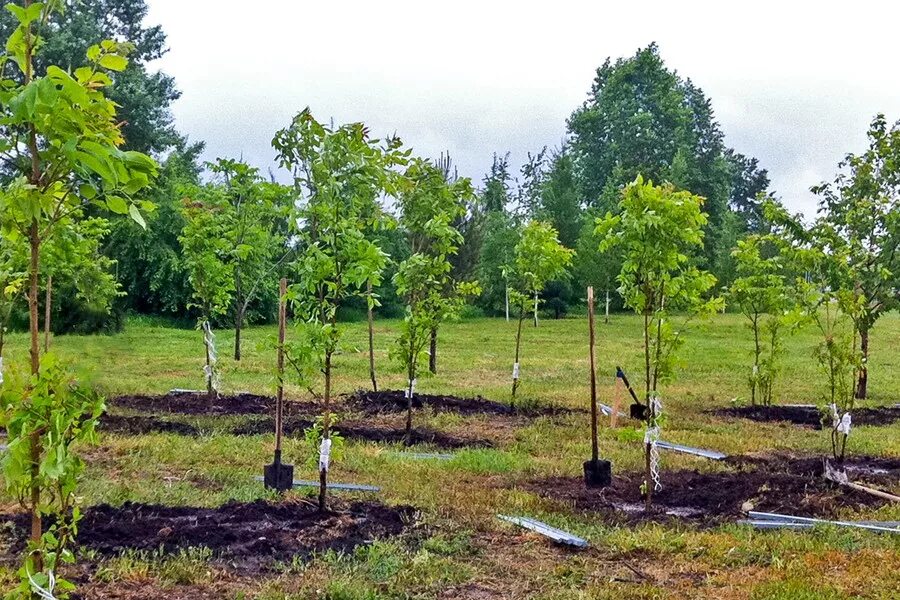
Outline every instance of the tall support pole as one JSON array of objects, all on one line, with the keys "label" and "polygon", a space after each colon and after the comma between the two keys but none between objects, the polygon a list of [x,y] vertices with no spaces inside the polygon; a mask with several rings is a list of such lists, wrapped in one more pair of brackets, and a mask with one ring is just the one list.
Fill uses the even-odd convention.
[{"label": "tall support pole", "polygon": [[594,292],[593,287],[588,287],[587,292],[589,331],[589,351],[590,373],[591,407],[591,430],[592,460],[595,464],[599,460],[598,437],[598,416],[596,382],[596,362],[595,339],[594,298]]}]

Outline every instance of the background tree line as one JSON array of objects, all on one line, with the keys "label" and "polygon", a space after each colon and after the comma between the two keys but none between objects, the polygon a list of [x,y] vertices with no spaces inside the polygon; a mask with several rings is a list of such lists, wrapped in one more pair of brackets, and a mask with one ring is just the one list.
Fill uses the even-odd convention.
[{"label": "background tree line", "polygon": [[[622,307],[615,279],[621,268],[620,260],[600,252],[594,222],[609,211],[616,212],[622,189],[637,177],[691,192],[704,198],[703,209],[709,216],[695,263],[716,276],[718,292],[727,288],[736,277],[736,263],[731,251],[747,235],[765,233],[770,226],[761,207],[769,186],[768,175],[756,159],[726,146],[710,100],[696,84],[666,66],[655,43],[626,58],[607,59],[597,70],[584,104],[574,109],[567,123],[568,134],[560,147],[533,149],[517,174],[511,170],[508,152],[497,153],[475,194],[453,225],[462,235],[459,250],[451,259],[455,279],[480,281],[482,294],[470,302],[478,311],[493,315],[504,314],[514,250],[525,223],[536,219],[552,223],[565,247],[577,251],[564,276],[546,283],[541,294],[545,311],[558,318],[581,301],[587,284],[611,292],[613,311]],[[126,148],[153,155],[160,163],[159,177],[145,194],[157,207],[146,219],[153,225],[144,229],[130,220],[116,220],[99,239],[98,250],[118,287],[111,311],[98,308],[76,289],[76,282],[61,278],[52,311],[54,331],[114,331],[121,327],[126,312],[163,317],[192,326],[200,314],[191,296],[190,271],[181,245],[186,224],[182,200],[197,190],[228,187],[222,176],[199,161],[204,143],[186,139],[175,128],[169,107],[180,96],[173,77],[148,69],[148,63],[166,53],[166,36],[160,27],[143,24],[148,10],[144,0],[105,0],[86,4],[72,0],[44,26],[47,42],[39,60],[76,67],[89,46],[105,38],[134,40],[135,47],[126,70],[114,74],[109,94],[120,106]],[[382,249],[393,258],[375,293],[380,299],[379,315],[398,318],[404,310],[392,277],[408,252],[403,228],[390,228],[371,232]],[[240,302],[213,316],[216,325],[268,322],[275,317],[275,270],[270,285],[264,285],[239,316]],[[367,304],[360,298],[341,309],[343,319],[364,319]],[[27,321],[24,307],[13,307],[10,325],[21,328]],[[6,14],[0,20],[0,30],[8,32],[13,23]],[[257,176],[257,184],[276,185],[266,177]]]}]

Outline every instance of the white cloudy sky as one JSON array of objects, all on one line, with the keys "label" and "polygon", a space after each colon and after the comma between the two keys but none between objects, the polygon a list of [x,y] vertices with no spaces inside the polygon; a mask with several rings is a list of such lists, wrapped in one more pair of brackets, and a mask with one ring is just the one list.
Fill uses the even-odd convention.
[{"label": "white cloudy sky", "polygon": [[175,77],[183,95],[173,109],[180,130],[207,143],[207,157],[240,156],[264,169],[273,164],[270,138],[307,104],[320,119],[362,120],[379,134],[397,133],[423,157],[449,150],[462,174],[479,181],[490,164],[492,153],[510,151],[513,165],[519,165],[528,151],[559,144],[565,133],[565,118],[584,100],[595,70],[607,56],[620,57],[656,40],[668,65],[696,82],[711,99],[730,146],[758,158],[771,174],[772,186],[792,208],[810,213],[815,203],[808,186],[832,177],[837,161],[847,152],[864,148],[866,127],[875,113],[884,111],[890,120],[900,119],[900,79],[897,75],[897,29],[900,4],[885,2],[741,2],[701,1],[587,2],[411,1],[289,0],[151,0],[149,21],[164,26],[171,50],[158,66]]}]

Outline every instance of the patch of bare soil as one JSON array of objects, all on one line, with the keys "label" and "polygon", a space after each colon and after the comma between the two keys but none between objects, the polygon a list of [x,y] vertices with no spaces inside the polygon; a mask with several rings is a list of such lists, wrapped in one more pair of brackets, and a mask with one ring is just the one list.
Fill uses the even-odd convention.
[{"label": "patch of bare soil", "polygon": [[[278,563],[289,562],[294,557],[305,557],[329,549],[344,553],[377,539],[400,535],[415,521],[415,510],[408,506],[393,507],[372,501],[350,503],[332,499],[332,510],[321,514],[314,504],[304,500],[290,500],[276,503],[260,500],[248,503],[230,502],[217,508],[181,507],[128,503],[121,506],[99,505],[86,508],[78,530],[77,544],[80,549],[90,549],[102,556],[113,556],[127,550],[172,553],[189,548],[205,547],[211,549],[215,563],[232,571],[246,573],[268,571]],[[19,551],[23,548],[26,535],[26,514],[0,516],[0,523],[12,524],[13,534],[19,538]]]},{"label": "patch of bare soil", "polygon": [[[530,481],[524,487],[540,496],[578,510],[600,513],[607,521],[625,524],[649,520],[662,521],[677,519],[698,524],[713,525],[743,516],[747,510],[786,513],[799,516],[830,519],[846,508],[856,510],[884,505],[886,500],[832,483],[823,477],[824,465],[821,457],[794,457],[784,455],[736,457],[728,459],[730,469],[723,472],[699,472],[691,470],[661,471],[662,489],[653,493],[653,509],[647,513],[643,507],[644,499],[640,491],[644,473],[613,473],[613,485],[604,489],[587,488],[582,478],[560,477]],[[890,489],[900,479],[900,459],[858,457],[847,459],[845,467],[852,480]]]},{"label": "patch of bare soil", "polygon": [[[519,407],[486,399],[480,396],[465,398],[449,395],[436,395],[416,393],[413,398],[413,409],[428,408],[436,412],[452,412],[463,415],[476,415],[481,414],[505,416],[526,416],[530,417],[545,416],[558,416],[578,412],[570,408],[551,406],[525,406]],[[343,397],[344,403],[353,408],[371,414],[403,412],[407,410],[407,401],[403,390],[384,390],[378,392],[359,390]]]},{"label": "patch of bare soil", "polygon": [[[346,421],[335,424],[334,429],[347,439],[392,443],[400,443],[405,441],[405,428],[367,424],[356,421]],[[456,449],[468,447],[493,447],[492,440],[468,436],[458,436],[426,427],[414,427],[411,432],[411,444],[428,444],[445,449]],[[232,433],[236,435],[250,435],[274,433],[274,419],[254,419],[235,428]],[[304,431],[312,425],[312,421],[300,418],[287,418],[284,423],[284,435],[302,435]]]},{"label": "patch of bare soil", "polygon": [[101,418],[99,431],[127,435],[139,435],[149,433],[172,433],[190,436],[199,434],[199,430],[191,424],[159,418],[155,416],[127,416],[106,414]]},{"label": "patch of bare soil", "polygon": [[[748,406],[724,408],[711,411],[715,416],[744,418],[760,422],[787,422],[798,425],[822,430],[821,414],[818,408],[810,406],[796,406],[774,405],[769,407],[759,406]],[[891,424],[900,420],[900,405],[895,406],[869,407],[858,408],[851,411],[854,425],[878,426]]]},{"label": "patch of bare soil", "polygon": [[[136,395],[115,397],[107,403],[113,407],[118,407],[142,412],[153,413],[161,412],[194,415],[233,415],[256,414],[275,414],[275,398],[251,394],[239,394],[231,396],[221,396],[211,403],[205,393],[178,393],[158,396]],[[284,409],[286,414],[297,414],[311,412],[318,412],[319,408],[315,403],[286,400]]]}]

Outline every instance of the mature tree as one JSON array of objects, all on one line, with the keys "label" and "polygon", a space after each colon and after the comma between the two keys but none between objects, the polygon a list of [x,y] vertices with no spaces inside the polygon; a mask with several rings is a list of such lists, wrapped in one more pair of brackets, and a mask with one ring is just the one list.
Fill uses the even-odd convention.
[{"label": "mature tree", "polygon": [[706,300],[706,295],[716,282],[711,274],[697,268],[692,257],[702,248],[703,230],[708,217],[702,210],[703,199],[685,191],[677,191],[670,185],[656,186],[638,176],[624,191],[617,216],[610,213],[598,222],[597,230],[603,251],[615,251],[623,260],[618,280],[620,284],[619,291],[627,306],[643,317],[643,334],[645,401],[642,412],[648,428],[645,437],[646,476],[643,489],[649,506],[654,488],[658,486],[656,444],[658,440],[661,406],[658,386],[673,375],[674,354],[683,341],[683,324],[676,324],[672,316],[681,313],[689,316],[711,313],[723,304],[720,300]]},{"label": "mature tree", "polygon": [[[123,142],[114,104],[103,92],[111,82],[108,71],[122,71],[127,65],[128,44],[107,41],[87,49],[87,65],[70,73],[52,63],[45,70],[36,68],[35,55],[42,42],[35,30],[54,14],[55,4],[24,2],[6,6],[19,24],[11,33],[0,61],[0,156],[12,171],[0,199],[0,229],[13,243],[28,245],[28,300],[30,333],[31,379],[14,402],[4,402],[5,420],[11,441],[4,463],[6,485],[31,511],[30,554],[23,570],[36,574],[37,585],[46,586],[59,558],[66,559],[71,536],[58,529],[70,527],[77,514],[69,515],[75,489],[73,477],[78,465],[70,460],[69,444],[83,431],[88,431],[103,402],[81,396],[70,404],[61,390],[69,385],[66,374],[50,362],[42,368],[39,341],[38,293],[41,274],[40,258],[42,246],[68,224],[83,220],[87,207],[130,215],[135,221],[144,222],[134,196],[149,183],[157,168],[154,161],[141,153],[118,149]],[[48,533],[42,530],[42,514],[58,511],[60,520]],[[22,591],[30,591],[26,578]]]},{"label": "mature tree", "polygon": [[[709,101],[698,87],[667,69],[654,43],[630,57],[613,62],[608,60],[598,70],[587,102],[568,119],[572,147],[585,200],[604,211],[615,210],[622,187],[640,175],[648,179],[668,182],[706,198],[705,209],[709,216],[705,227],[704,250],[705,264],[719,272],[730,271],[728,251],[736,240],[737,232],[747,228],[728,210],[735,179],[740,173],[729,159],[721,131],[716,121]],[[753,182],[742,187],[753,187]]]},{"label": "mature tree", "polygon": [[481,205],[486,213],[506,211],[511,199],[511,192],[510,183],[512,178],[509,172],[509,152],[501,156],[495,153],[490,171],[483,180],[483,188],[481,194]]},{"label": "mature tree", "polygon": [[862,361],[855,392],[858,399],[865,399],[867,395],[869,343],[870,331],[882,314],[896,306],[900,300],[897,283],[900,276],[900,124],[889,127],[883,115],[878,115],[873,121],[868,132],[869,147],[861,154],[848,154],[839,166],[847,171],[838,175],[832,183],[826,183],[812,189],[821,197],[819,209],[821,225],[831,230],[846,256],[853,300],[858,309],[853,311],[855,329],[859,336]]},{"label": "mature tree", "polygon": [[[35,26],[36,32],[45,41],[35,61],[36,69],[41,70],[50,65],[57,65],[68,71],[90,64],[84,57],[88,48],[105,40],[128,40],[133,46],[126,68],[112,75],[112,82],[107,91],[107,96],[119,105],[117,112],[124,141],[123,148],[149,153],[160,153],[176,143],[179,137],[174,128],[170,105],[180,96],[173,78],[162,73],[148,70],[148,64],[166,54],[166,37],[160,26],[148,26],[144,24],[148,11],[146,0],[64,0],[58,3],[63,8]],[[6,39],[17,26],[17,22],[6,13],[0,16],[0,31]]]},{"label": "mature tree", "polygon": [[766,223],[762,206],[770,183],[767,171],[759,166],[758,159],[746,156],[728,147],[725,151],[725,157],[729,164],[732,176],[729,203],[731,209],[740,215],[740,220],[746,224],[746,230],[753,233],[764,233]]},{"label": "mature tree", "polygon": [[341,333],[337,320],[337,310],[351,298],[366,298],[366,285],[377,286],[387,260],[385,253],[365,234],[383,217],[379,202],[382,194],[396,195],[396,173],[391,169],[405,160],[407,153],[400,151],[400,141],[393,137],[383,144],[371,138],[362,122],[333,127],[318,123],[307,109],[297,115],[290,126],[278,132],[273,142],[282,165],[293,172],[296,190],[303,201],[289,222],[298,226],[295,236],[298,250],[295,266],[297,281],[290,289],[295,315],[303,325],[302,338],[288,353],[290,361],[306,384],[310,381],[310,373],[319,372],[324,375],[323,414],[321,426],[315,433],[320,439],[320,476],[319,509],[326,510],[327,478],[331,448],[331,409],[333,358],[340,345]]},{"label": "mature tree", "polygon": [[538,221],[531,221],[523,228],[518,241],[515,246],[510,302],[516,309],[518,316],[513,373],[512,398],[514,402],[519,384],[522,326],[532,304],[536,318],[539,302],[539,295],[548,282],[563,277],[572,260],[573,250],[565,248],[559,241],[557,232],[550,224]]},{"label": "mature tree", "polygon": [[400,225],[407,234],[411,255],[401,263],[394,278],[398,293],[406,302],[406,313],[393,354],[407,371],[407,397],[406,442],[411,444],[412,407],[419,367],[429,341],[440,325],[458,311],[469,286],[452,281],[450,258],[457,250],[462,237],[452,224],[465,210],[466,203],[474,194],[469,179],[449,181],[446,172],[425,160],[412,160],[404,175],[412,185],[399,196]]},{"label": "mature tree", "polygon": [[549,167],[541,187],[540,205],[536,217],[550,222],[559,233],[560,243],[569,248],[575,248],[582,230],[584,213],[577,178],[573,156],[566,146],[550,156]]}]

